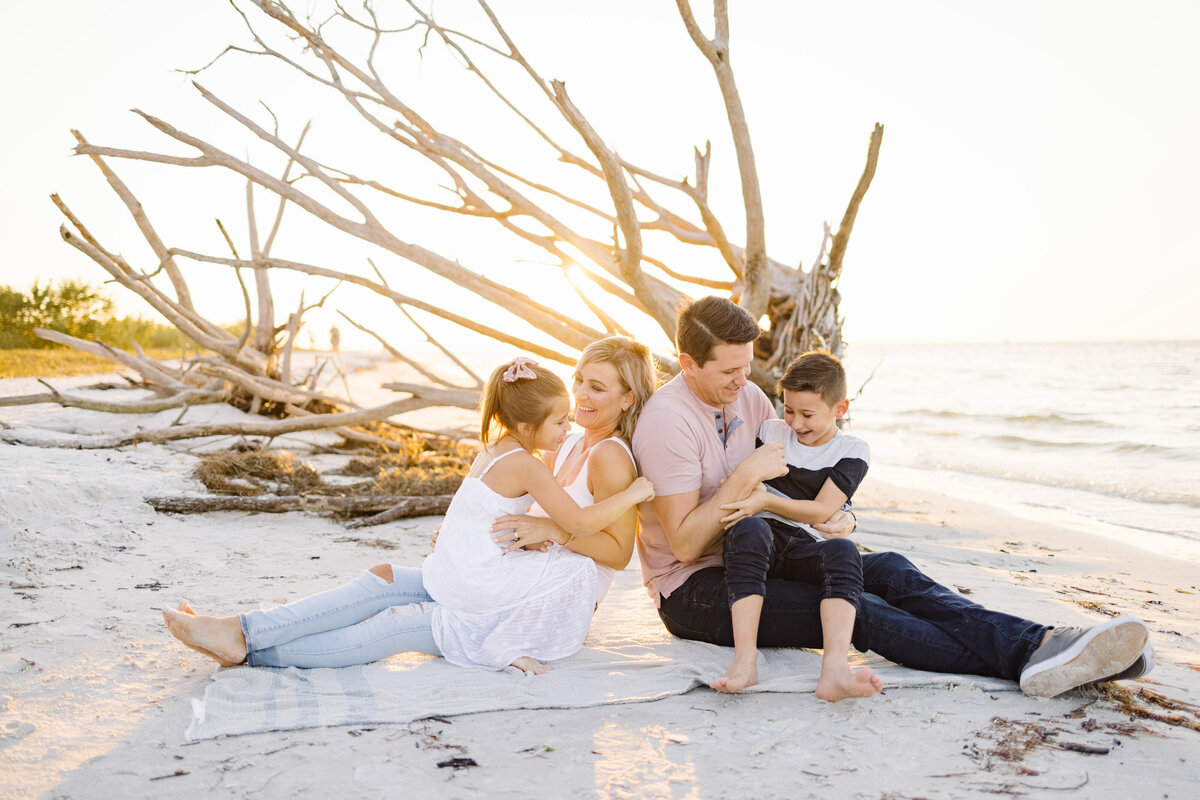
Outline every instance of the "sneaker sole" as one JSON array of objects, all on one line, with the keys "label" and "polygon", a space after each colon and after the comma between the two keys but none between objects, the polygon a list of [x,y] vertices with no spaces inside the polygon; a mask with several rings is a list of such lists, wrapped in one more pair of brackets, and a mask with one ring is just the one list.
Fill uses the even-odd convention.
[{"label": "sneaker sole", "polygon": [[1147,641],[1148,631],[1143,622],[1133,617],[1121,617],[1090,630],[1068,649],[1022,674],[1019,688],[1026,694],[1035,697],[1054,697],[1073,688],[1122,672],[1140,655]]}]

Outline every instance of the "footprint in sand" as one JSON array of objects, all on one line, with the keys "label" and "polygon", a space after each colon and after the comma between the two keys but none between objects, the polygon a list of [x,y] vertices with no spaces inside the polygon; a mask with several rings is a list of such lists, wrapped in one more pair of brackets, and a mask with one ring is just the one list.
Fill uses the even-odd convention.
[{"label": "footprint in sand", "polygon": [[26,722],[10,721],[0,733],[0,751],[4,750],[20,741],[30,734],[36,729],[33,724]]}]

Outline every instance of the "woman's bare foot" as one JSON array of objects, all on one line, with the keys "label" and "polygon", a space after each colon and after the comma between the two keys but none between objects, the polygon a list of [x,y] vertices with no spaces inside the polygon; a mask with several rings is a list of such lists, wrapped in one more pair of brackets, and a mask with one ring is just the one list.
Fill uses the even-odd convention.
[{"label": "woman's bare foot", "polygon": [[859,698],[872,696],[883,688],[882,680],[865,667],[855,672],[851,672],[847,664],[838,669],[830,670],[823,667],[817,685],[816,696],[823,700],[834,702],[848,698]]},{"label": "woman's bare foot", "polygon": [[758,681],[757,670],[757,652],[753,658],[743,658],[739,659],[736,655],[734,660],[721,677],[711,683],[710,687],[718,691],[727,693],[738,692],[749,686],[755,685]]},{"label": "woman's bare foot", "polygon": [[246,659],[246,649],[240,622],[237,617],[216,617],[196,615],[184,600],[178,610],[162,609],[162,615],[172,635],[187,646],[214,659],[224,668],[243,663]]},{"label": "woman's bare foot", "polygon": [[[182,613],[192,616],[198,616],[191,606],[188,600],[184,599],[177,604],[177,610]],[[188,646],[202,653],[219,662],[221,659],[214,653],[202,648],[197,647],[193,644]]]},{"label": "woman's bare foot", "polygon": [[548,665],[530,657],[519,657],[512,662],[511,666],[515,666],[528,674],[540,675],[549,672],[552,668]]}]

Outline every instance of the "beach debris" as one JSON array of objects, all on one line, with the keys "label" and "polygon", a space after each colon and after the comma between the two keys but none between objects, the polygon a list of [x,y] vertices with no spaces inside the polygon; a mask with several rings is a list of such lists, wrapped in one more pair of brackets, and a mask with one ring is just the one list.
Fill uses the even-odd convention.
[{"label": "beach debris", "polygon": [[24,622],[13,622],[8,625],[9,628],[22,628],[36,625],[52,623],[63,617],[59,617],[49,620],[39,620]]},{"label": "beach debris", "polygon": [[450,768],[456,770],[479,766],[477,762],[473,759],[468,757],[461,757],[457,756],[443,761],[437,762],[437,767],[442,768]]},{"label": "beach debris", "polygon": [[[1200,706],[1175,699],[1143,687],[1132,690],[1114,682],[1098,686],[1102,696],[1131,718],[1154,720],[1174,727],[1178,727],[1200,732]],[[1173,714],[1165,714],[1154,709],[1177,712]]]},{"label": "beach debris", "polygon": [[529,757],[543,757],[549,753],[554,752],[555,748],[551,746],[543,744],[541,745],[525,748],[517,751],[518,754],[523,754]]},{"label": "beach debris", "polygon": [[1105,755],[1110,752],[1110,748],[1084,744],[1073,742],[1059,742],[1056,746],[1060,749],[1069,751],[1078,752],[1095,755]]},{"label": "beach debris", "polygon": [[190,774],[190,773],[180,768],[171,773],[163,775],[152,777],[148,780],[155,781],[184,776]]}]

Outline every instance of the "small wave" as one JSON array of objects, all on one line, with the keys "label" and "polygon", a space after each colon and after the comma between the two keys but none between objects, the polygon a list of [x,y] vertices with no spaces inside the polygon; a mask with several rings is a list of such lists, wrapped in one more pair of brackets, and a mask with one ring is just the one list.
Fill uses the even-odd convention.
[{"label": "small wave", "polygon": [[979,414],[943,409],[932,409],[920,408],[895,412],[898,417],[908,416],[945,419],[967,419],[977,421],[1005,423],[1009,424],[1071,426],[1098,428],[1112,428],[1117,427],[1111,423],[1083,416],[1062,415],[1057,413],[1041,414]]},{"label": "small wave", "polygon": [[939,463],[938,467],[966,474],[1002,480],[1037,484],[1043,486],[1080,491],[1130,501],[1152,504],[1157,506],[1173,504],[1200,510],[1200,496],[1191,493],[1166,491],[1129,485],[1103,484],[1088,480],[1076,479],[1064,474],[1019,474],[1003,469],[990,469],[976,465]]},{"label": "small wave", "polygon": [[1005,435],[978,437],[980,441],[990,442],[1008,446],[1041,449],[1092,450],[1097,452],[1122,455],[1147,455],[1175,461],[1184,461],[1195,460],[1200,454],[1195,451],[1143,442],[1088,442],[1043,440],[1005,434]]}]

